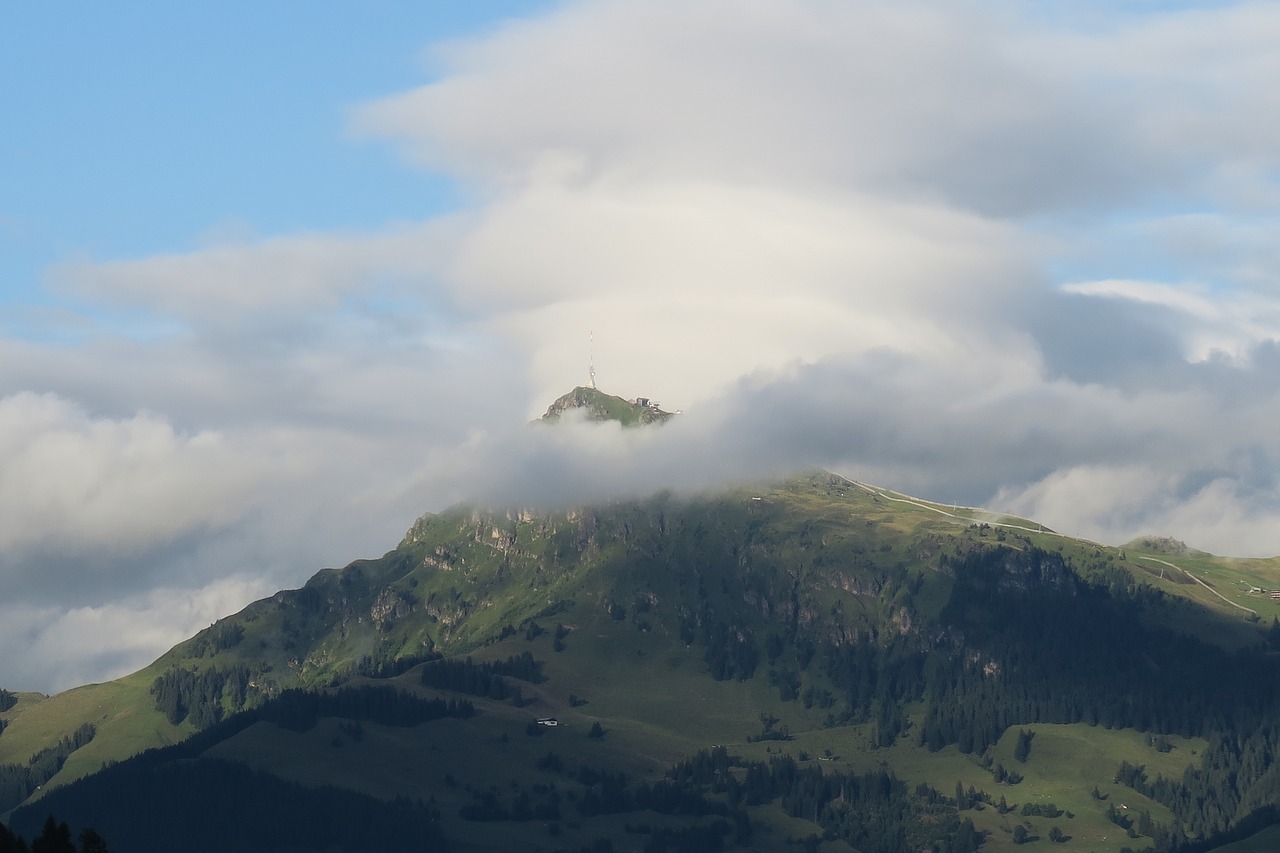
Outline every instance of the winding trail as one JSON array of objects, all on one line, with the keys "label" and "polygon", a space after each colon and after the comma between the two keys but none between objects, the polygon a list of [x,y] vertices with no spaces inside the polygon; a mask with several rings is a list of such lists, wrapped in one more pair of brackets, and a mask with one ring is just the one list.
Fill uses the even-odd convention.
[{"label": "winding trail", "polygon": [[[1108,547],[1100,543],[1077,537],[1071,537],[1041,526],[1032,527],[1001,521],[959,515],[955,512],[950,512],[931,503],[910,496],[894,497],[884,489],[842,477],[851,484],[869,493],[888,501],[909,504],[950,518],[959,523],[985,523],[993,527],[1000,527],[1069,539],[1100,547]],[[955,506],[954,509],[974,513],[979,513],[994,519],[1008,516],[981,507]]]},{"label": "winding trail", "polygon": [[[887,493],[884,489],[841,477],[847,482],[869,493],[888,501],[908,504],[937,513],[961,523],[978,521],[977,519],[958,515],[954,512],[949,512],[937,506],[909,496],[895,497]],[[1227,598],[1189,570],[1158,558],[1135,554],[1135,558],[1161,564],[1176,571],[1180,571],[1230,606],[1259,617],[1258,612],[1235,602]],[[1042,527],[1036,528],[999,521],[984,521],[994,527],[1002,527],[1070,539],[1101,547],[1107,546],[1085,539],[1069,536]],[[999,515],[983,508],[973,507],[955,507],[962,510],[993,516]]]},{"label": "winding trail", "polygon": [[1190,571],[1167,561],[1154,557],[1139,555],[1135,555],[1135,558],[1157,563],[1172,569],[1182,572],[1194,581],[1231,606],[1255,615],[1259,615],[1256,611],[1232,601],[1224,596]]}]

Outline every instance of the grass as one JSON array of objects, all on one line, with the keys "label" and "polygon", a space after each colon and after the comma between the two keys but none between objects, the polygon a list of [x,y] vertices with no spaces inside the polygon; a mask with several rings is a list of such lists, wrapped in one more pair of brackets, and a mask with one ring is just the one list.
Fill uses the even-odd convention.
[{"label": "grass", "polygon": [[[805,711],[799,703],[783,703],[763,679],[715,682],[705,674],[699,648],[681,649],[668,639],[604,617],[580,622],[561,652],[553,652],[550,633],[529,642],[515,638],[476,652],[476,658],[501,659],[529,648],[544,664],[548,681],[536,686],[520,685],[530,704],[524,709],[477,699],[481,715],[470,721],[443,720],[404,730],[365,724],[365,735],[358,747],[345,738],[331,719],[305,734],[285,732],[262,723],[210,751],[211,755],[247,761],[309,784],[334,784],[389,798],[410,789],[436,798],[451,838],[466,836],[479,849],[523,844],[522,833],[541,833],[545,826],[465,823],[455,816],[475,790],[522,788],[558,779],[534,767],[539,757],[554,751],[571,768],[580,764],[624,770],[633,780],[657,779],[670,765],[695,751],[721,743],[750,761],[785,753],[828,771],[867,772],[886,764],[909,785],[925,782],[950,797],[957,782],[1005,798],[1016,810],[1002,817],[990,806],[964,813],[990,835],[984,850],[1002,853],[1032,849],[1012,843],[1012,827],[1021,822],[1047,845],[1050,827],[1057,826],[1071,839],[1053,848],[1065,851],[1112,851],[1144,845],[1107,820],[1104,813],[1112,803],[1135,818],[1144,809],[1162,824],[1172,819],[1165,807],[1111,781],[1121,760],[1147,766],[1148,775],[1180,776],[1205,747],[1204,741],[1171,737],[1175,749],[1161,754],[1139,732],[1078,725],[1029,725],[1035,733],[1028,762],[1019,764],[1012,757],[1018,730],[1011,728],[989,752],[992,760],[1025,775],[1018,786],[997,784],[978,756],[962,755],[953,745],[933,753],[916,744],[913,729],[887,749],[869,749],[864,726],[823,728],[818,710]],[[786,817],[774,806],[751,814],[758,827],[757,847],[821,832],[812,822]],[[567,807],[562,836],[546,839],[547,846],[581,845],[617,829],[616,839],[628,836],[604,819],[580,820]],[[795,734],[792,741],[747,742],[759,730],[761,709],[777,715]],[[1052,819],[1021,816],[1022,803],[1051,803],[1073,815]],[[535,738],[524,733],[528,720],[545,715],[557,716],[563,725]],[[602,741],[585,737],[591,723],[599,720],[608,732]],[[632,814],[626,820],[653,823],[659,816]],[[400,682],[419,691],[413,671]],[[817,761],[827,750],[839,757],[834,762]],[[569,694],[588,700],[571,708]],[[452,774],[455,785],[445,785],[444,774]],[[1106,800],[1093,799],[1095,786]]]},{"label": "grass", "polygon": [[37,751],[56,745],[59,740],[86,722],[96,726],[96,735],[90,743],[70,755],[61,771],[45,784],[33,797],[38,798],[46,791],[97,771],[106,763],[127,757],[151,747],[175,742],[189,735],[192,728],[172,726],[154,707],[148,691],[155,675],[149,670],[144,670],[116,681],[83,686],[51,697],[41,697],[37,694],[23,694],[23,701],[5,715],[12,721],[0,737],[0,764],[25,764]]},{"label": "grass", "polygon": [[[989,793],[996,802],[1003,795],[1016,810],[1003,816],[989,806],[963,813],[989,834],[983,851],[1026,851],[1027,846],[1012,844],[1012,827],[1021,822],[1048,844],[1049,829],[1056,824],[1070,840],[1052,849],[1114,851],[1126,846],[1141,850],[1143,839],[1131,839],[1104,815],[1112,803],[1134,817],[1145,808],[1156,822],[1169,823],[1172,817],[1165,807],[1111,781],[1122,759],[1147,766],[1148,775],[1180,776],[1187,766],[1196,763],[1206,743],[1197,739],[1170,738],[1176,749],[1166,754],[1145,745],[1145,735],[1131,730],[1112,730],[1080,724],[1066,725],[1036,724],[1022,727],[1036,732],[1028,762],[1019,764],[1012,757],[1018,729],[1009,729],[989,753],[994,761],[1025,776],[1018,785],[997,784],[976,755],[963,755],[953,745],[933,753],[916,744],[910,731],[887,749],[869,749],[864,728],[815,729],[799,733],[794,741],[735,746],[733,750],[758,761],[780,753],[798,758],[803,751],[814,760],[828,750],[837,756],[834,762],[817,762],[823,769],[865,773],[886,765],[911,785],[925,782],[950,797],[957,783]],[[1019,814],[1023,803],[1051,803],[1075,816],[1052,819]],[[1095,786],[1106,799],[1100,802],[1091,797]]]},{"label": "grass", "polygon": [[[1043,529],[1036,521],[964,507],[955,507],[880,489],[891,502],[901,530],[909,529],[902,521],[919,523],[919,514],[924,513],[954,526],[985,522],[1007,526],[1045,550],[1085,550],[1117,556],[1125,554],[1128,569],[1142,582],[1200,605],[1227,620],[1204,620],[1192,630],[1210,641],[1235,649],[1257,642],[1256,630],[1244,617],[1243,607],[1255,611],[1263,628],[1280,616],[1280,602],[1272,601],[1266,592],[1280,589],[1280,558],[1230,558],[1195,552],[1185,556],[1143,549],[1136,543],[1113,547],[1072,539]],[[1180,579],[1171,571],[1154,562],[1144,561],[1140,557],[1153,557],[1190,571],[1238,607],[1231,606],[1199,584]]]},{"label": "grass", "polygon": [[[281,687],[301,682],[325,683],[379,643],[410,652],[430,648],[492,660],[529,650],[545,663],[546,683],[520,687],[531,702],[526,708],[478,701],[483,714],[471,721],[439,721],[410,729],[367,725],[358,745],[327,720],[301,735],[260,723],[210,751],[311,784],[329,783],[387,797],[406,793],[436,797],[448,822],[470,798],[464,786],[531,785],[548,777],[533,764],[550,749],[569,763],[619,768],[635,779],[655,778],[682,757],[719,743],[748,758],[833,752],[840,760],[818,764],[825,770],[866,771],[886,763],[911,784],[926,782],[950,797],[958,781],[1014,803],[1052,802],[1076,815],[1054,821],[986,808],[965,813],[990,835],[986,850],[1012,851],[1012,826],[1023,822],[1045,841],[1053,824],[1072,838],[1054,849],[1100,851],[1139,846],[1102,815],[1113,802],[1167,823],[1169,812],[1110,781],[1121,759],[1173,777],[1197,760],[1204,743],[1173,738],[1175,751],[1159,754],[1137,732],[1037,724],[1029,763],[1013,762],[1013,730],[989,754],[1026,778],[1017,786],[997,785],[976,758],[949,747],[933,754],[915,744],[913,730],[889,748],[870,750],[863,727],[822,728],[828,711],[782,702],[766,676],[766,661],[748,682],[711,680],[701,645],[686,647],[676,632],[675,606],[695,607],[702,595],[724,611],[741,613],[747,579],[798,590],[815,620],[840,609],[846,626],[886,626],[899,602],[870,588],[895,572],[921,582],[911,604],[919,620],[935,618],[946,603],[953,580],[935,569],[942,553],[996,542],[996,533],[972,527],[993,517],[943,505],[892,500],[822,473],[691,501],[669,498],[528,520],[463,511],[423,519],[401,551],[361,565],[372,591],[363,591],[341,572],[326,573],[310,591],[312,603],[288,595],[245,609],[245,642],[210,658],[188,659],[179,648],[146,670],[108,684],[90,685],[50,698],[24,693],[0,742],[0,763],[20,763],[86,721],[99,727],[95,740],[74,754],[52,784],[60,784],[143,749],[175,741],[191,730],[169,725],[153,704],[149,686],[163,667],[267,662]],[[1126,567],[1139,580],[1188,602],[1143,615],[1234,649],[1259,642],[1259,629],[1201,586],[1152,571],[1142,555],[1040,532],[1032,521],[1001,518],[1033,531],[1009,531],[1007,544]],[[1263,613],[1264,628],[1280,605],[1243,591],[1245,586],[1280,587],[1280,560],[1226,560],[1205,555],[1175,557],[1149,554],[1190,569],[1229,598]],[[415,616],[376,630],[368,616],[376,596],[389,588],[412,598]],[[622,819],[564,822],[562,837],[537,839],[547,847],[582,847]],[[466,824],[465,830],[482,847],[521,847],[530,826]],[[802,838],[817,828],[771,808],[760,809],[761,831],[773,839]],[[759,643],[782,623],[766,593],[738,625]],[[796,735],[792,742],[748,743],[761,730],[760,713],[773,714]],[[546,633],[526,643],[522,626],[551,603],[573,601],[565,611],[537,618]],[[534,738],[524,734],[529,719],[554,714],[566,725]],[[672,547],[670,560],[648,563],[637,551],[659,540]],[[642,594],[657,601],[643,631],[633,604]],[[556,652],[552,629],[558,620],[573,629]],[[618,621],[605,610],[611,597],[631,611]],[[521,626],[515,638],[492,642],[506,624]],[[609,732],[602,741],[585,737],[595,720]],[[803,677],[823,687],[820,663]],[[1101,803],[1090,796],[1095,785],[1108,798]],[[417,690],[412,672],[400,682]],[[587,701],[571,707],[570,694]]]},{"label": "grass", "polygon": [[475,799],[472,794],[496,788],[501,795],[553,783],[563,790],[574,790],[575,784],[563,775],[536,768],[538,760],[552,751],[572,770],[582,765],[624,771],[633,779],[655,778],[663,770],[645,750],[645,740],[611,727],[604,740],[587,738],[589,724],[585,715],[560,715],[562,725],[534,738],[525,733],[526,722],[547,709],[540,705],[521,710],[480,701],[481,715],[471,720],[441,720],[410,728],[394,728],[365,723],[358,744],[341,731],[336,720],[321,720],[309,733],[286,732],[264,722],[207,752],[208,756],[239,760],[308,785],[331,784],[390,799],[408,792],[433,801],[441,813],[444,830],[459,850],[524,849],[583,846],[600,837],[611,837],[618,851],[640,850],[648,836],[626,834],[624,824],[628,822],[664,826],[689,825],[691,819],[667,817],[650,812],[582,818],[574,811],[572,803],[564,800],[557,835],[550,835],[547,821],[470,823],[458,817],[459,808]]},{"label": "grass", "polygon": [[[1239,560],[1208,555],[1172,556],[1155,552],[1143,552],[1130,549],[1127,553],[1129,567],[1144,583],[1199,606],[1185,608],[1173,627],[1229,649],[1245,648],[1261,641],[1260,631],[1270,627],[1274,619],[1280,618],[1280,602],[1271,600],[1267,591],[1280,588],[1280,571],[1277,560]],[[1179,570],[1189,572],[1237,606],[1232,606]],[[1142,557],[1152,557],[1176,566],[1176,570]],[[1247,608],[1257,613],[1256,620],[1240,608]],[[1261,588],[1263,593],[1251,593],[1252,588]]]}]

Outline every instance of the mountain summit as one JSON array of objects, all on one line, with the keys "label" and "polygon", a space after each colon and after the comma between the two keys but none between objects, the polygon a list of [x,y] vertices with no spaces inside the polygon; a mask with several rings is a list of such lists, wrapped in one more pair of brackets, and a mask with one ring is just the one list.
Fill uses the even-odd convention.
[{"label": "mountain summit", "polygon": [[655,401],[642,397],[631,400],[608,394],[591,387],[578,386],[552,403],[540,420],[557,423],[565,412],[574,409],[585,409],[587,419],[593,421],[617,421],[626,427],[663,423],[674,415],[661,409]]}]

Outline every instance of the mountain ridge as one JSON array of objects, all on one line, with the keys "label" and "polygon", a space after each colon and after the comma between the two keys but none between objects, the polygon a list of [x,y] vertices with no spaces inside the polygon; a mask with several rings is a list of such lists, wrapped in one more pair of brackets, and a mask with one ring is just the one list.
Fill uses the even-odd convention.
[{"label": "mountain ridge", "polygon": [[[1275,560],[1239,564],[1196,553],[1142,552],[1142,542],[1115,549],[1058,534],[1030,521],[922,500],[825,472],[812,470],[786,479],[686,496],[663,493],[552,512],[458,506],[419,517],[386,555],[319,572],[298,589],[280,591],[216,622],[129,677],[44,699],[25,693],[0,718],[0,766],[16,766],[80,725],[95,731],[24,797],[27,816],[51,793],[78,790],[73,783],[148,747],[176,744],[303,689],[321,695],[367,684],[429,698],[466,697],[477,704],[476,719],[432,722],[419,732],[363,722],[367,740],[357,740],[350,717],[322,718],[300,735],[263,720],[206,745],[199,754],[248,764],[283,779],[325,782],[382,797],[423,784],[459,815],[486,774],[521,761],[519,790],[538,790],[536,717],[558,718],[566,755],[651,779],[710,743],[728,744],[746,760],[769,760],[773,746],[796,760],[827,750],[832,772],[863,772],[877,754],[893,758],[911,780],[945,792],[956,776],[990,790],[995,760],[1010,768],[1017,725],[1036,724],[1045,745],[1078,737],[1072,726],[1105,726],[1132,733],[1116,740],[1113,753],[1181,777],[1184,767],[1141,743],[1140,731],[1160,733],[1184,761],[1209,747],[1209,726],[1228,725],[1222,703],[1192,678],[1208,671],[1245,710],[1264,706],[1231,654],[1271,668],[1265,648],[1280,647],[1280,630],[1263,631],[1280,606],[1230,583],[1280,586]],[[1065,753],[1034,784],[1069,800],[1083,817],[1066,849],[1107,849],[1105,808],[1063,780],[1081,771]],[[445,660],[471,673],[531,654],[543,681],[515,679],[483,696],[426,683],[427,670]],[[1145,808],[1161,825],[1204,835],[1237,825],[1172,812],[1154,793],[1114,785],[1115,768],[1097,764],[1087,778]],[[438,755],[474,788],[471,793],[422,779],[418,766]],[[446,835],[507,838],[506,829],[444,814]],[[1005,849],[995,815],[972,815],[990,850]],[[774,813],[754,811],[762,826],[835,829],[831,822],[787,823]],[[1093,638],[1070,654],[1051,630]],[[1096,681],[1102,671],[1124,679],[1124,690]],[[576,842],[590,843],[589,833],[556,824]],[[1159,570],[1164,557],[1178,560],[1183,573]],[[617,830],[583,816],[590,833]],[[1227,595],[1253,605],[1249,621]]]}]

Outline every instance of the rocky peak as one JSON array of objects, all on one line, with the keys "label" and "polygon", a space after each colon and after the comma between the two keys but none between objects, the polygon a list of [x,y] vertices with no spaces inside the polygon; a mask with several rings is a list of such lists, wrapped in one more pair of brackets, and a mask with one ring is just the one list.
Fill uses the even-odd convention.
[{"label": "rocky peak", "polygon": [[626,427],[662,423],[669,419],[673,413],[662,410],[656,402],[642,396],[631,400],[607,394],[594,388],[579,386],[559,398],[551,404],[541,420],[547,422],[557,422],[566,411],[581,409],[585,411],[587,419],[593,421],[617,421]]}]

